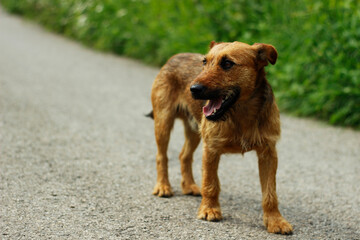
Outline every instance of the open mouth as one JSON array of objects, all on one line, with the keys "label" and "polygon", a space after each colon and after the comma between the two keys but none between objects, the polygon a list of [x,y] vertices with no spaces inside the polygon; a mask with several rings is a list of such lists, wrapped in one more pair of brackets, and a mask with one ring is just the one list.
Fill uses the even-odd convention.
[{"label": "open mouth", "polygon": [[203,108],[203,112],[205,116],[208,120],[215,121],[223,117],[227,110],[235,103],[239,96],[240,92],[237,88],[233,90],[229,91],[225,94],[208,100],[207,104]]}]

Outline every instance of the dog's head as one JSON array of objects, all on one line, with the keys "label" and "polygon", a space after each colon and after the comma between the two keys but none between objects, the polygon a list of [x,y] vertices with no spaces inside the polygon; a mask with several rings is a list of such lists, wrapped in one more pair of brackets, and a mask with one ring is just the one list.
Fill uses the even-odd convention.
[{"label": "dog's head", "polygon": [[275,64],[277,57],[277,51],[273,46],[266,44],[261,44],[257,43],[250,45],[241,42],[223,43],[219,43],[211,42],[210,47],[210,51],[205,56],[203,60],[203,71],[195,78],[191,84],[190,90],[194,99],[208,100],[203,109],[204,116],[209,120],[215,121],[222,118],[227,111],[238,101],[245,101],[251,97],[258,84],[259,75],[268,63]]}]

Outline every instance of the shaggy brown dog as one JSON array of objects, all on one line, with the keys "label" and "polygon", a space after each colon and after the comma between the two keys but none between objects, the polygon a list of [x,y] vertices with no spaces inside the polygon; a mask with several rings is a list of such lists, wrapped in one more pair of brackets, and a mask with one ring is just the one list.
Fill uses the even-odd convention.
[{"label": "shaggy brown dog", "polygon": [[216,221],[222,219],[219,201],[220,186],[217,171],[221,153],[243,153],[253,150],[257,152],[262,195],[262,203],[264,214],[263,219],[268,231],[274,233],[288,234],[292,232],[292,226],[283,218],[278,209],[278,203],[276,191],[276,180],[277,160],[276,143],[280,135],[280,126],[279,111],[274,99],[272,90],[265,76],[264,68],[268,63],[275,64],[277,57],[277,52],[273,46],[265,44],[258,44],[250,45],[238,42],[228,43],[219,43],[211,42],[209,53],[205,57],[199,54],[185,53],[173,56],[163,67],[153,83],[151,98],[154,111],[149,115],[154,118],[155,126],[155,134],[158,151],[156,156],[157,170],[157,181],[153,194],[162,197],[170,197],[172,193],[168,177],[168,164],[167,150],[170,134],[175,118],[182,118],[185,129],[185,143],[180,154],[182,180],[181,185],[184,194],[199,195],[200,191],[193,178],[192,169],[193,153],[198,145],[202,136],[204,142],[202,176],[202,187],[201,191],[202,199],[198,214],[198,218],[210,221]]}]

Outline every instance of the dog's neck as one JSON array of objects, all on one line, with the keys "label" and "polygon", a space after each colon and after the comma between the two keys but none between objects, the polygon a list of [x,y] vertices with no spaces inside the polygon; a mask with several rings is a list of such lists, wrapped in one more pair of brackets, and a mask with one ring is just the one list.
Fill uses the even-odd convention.
[{"label": "dog's neck", "polygon": [[266,75],[263,67],[258,71],[258,75],[256,81],[255,89],[249,99],[242,101],[238,102],[235,107],[236,111],[241,111],[244,118],[240,119],[241,125],[245,126],[249,126],[255,124],[264,123],[267,118],[268,118],[271,111],[270,110],[272,106],[274,101],[274,97],[272,89],[266,78]]},{"label": "dog's neck", "polygon": [[238,130],[238,138],[242,139],[241,141],[244,146],[249,146],[245,149],[250,149],[255,146],[263,144],[266,141],[272,141],[276,142],[280,134],[280,122],[277,105],[274,101],[274,97],[272,89],[265,76],[263,68],[259,73],[256,88],[252,95],[249,99],[236,103],[232,113],[234,117],[228,119],[233,121],[233,127]]}]

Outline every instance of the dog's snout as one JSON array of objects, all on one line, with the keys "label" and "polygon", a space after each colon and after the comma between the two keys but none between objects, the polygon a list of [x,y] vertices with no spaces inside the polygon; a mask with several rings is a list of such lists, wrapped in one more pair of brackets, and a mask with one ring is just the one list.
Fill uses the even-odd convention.
[{"label": "dog's snout", "polygon": [[206,87],[204,85],[200,84],[195,84],[191,86],[190,89],[191,93],[194,94],[199,94],[203,93],[206,89]]}]

